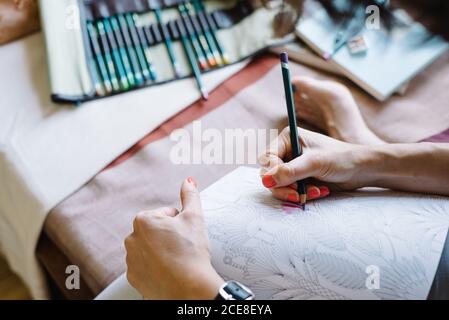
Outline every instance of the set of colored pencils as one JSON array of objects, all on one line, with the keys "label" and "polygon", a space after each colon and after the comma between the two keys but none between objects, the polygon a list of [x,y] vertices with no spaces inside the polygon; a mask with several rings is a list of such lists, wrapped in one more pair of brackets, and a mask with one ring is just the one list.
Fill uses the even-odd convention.
[{"label": "set of colored pencils", "polygon": [[87,22],[87,28],[91,47],[93,54],[91,65],[96,93],[101,96],[124,91],[149,83],[157,81],[157,77],[150,51],[150,47],[155,44],[164,43],[176,78],[181,78],[182,70],[173,45],[173,41],[180,40],[192,73],[203,98],[208,99],[208,93],[202,81],[202,72],[228,64],[230,60],[217,37],[218,25],[213,15],[207,12],[201,0],[191,0],[177,5],[179,18],[165,22],[162,9],[152,6],[156,23],[145,25],[141,23],[139,14],[135,13],[120,14]]},{"label": "set of colored pencils", "polygon": [[205,9],[203,3],[199,0],[192,0],[194,1],[182,3],[178,5],[178,10],[180,17],[176,24],[180,37],[192,71],[203,99],[208,100],[208,93],[203,84],[201,77],[201,71],[206,71],[212,68],[228,64],[229,60],[227,55],[216,35],[217,25],[214,19]]},{"label": "set of colored pencils", "polygon": [[147,82],[153,82],[157,80],[157,76],[150,55],[149,50],[153,37],[146,35],[143,29],[137,25],[138,16],[133,12],[87,22],[87,29],[90,43],[93,53],[92,70],[95,89],[98,96],[102,96],[113,93],[126,91],[136,86],[142,85]]}]

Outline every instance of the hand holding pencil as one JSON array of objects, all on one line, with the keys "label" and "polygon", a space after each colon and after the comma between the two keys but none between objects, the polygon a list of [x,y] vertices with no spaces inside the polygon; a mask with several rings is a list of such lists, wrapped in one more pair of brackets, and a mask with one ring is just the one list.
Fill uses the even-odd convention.
[{"label": "hand holding pencil", "polygon": [[[303,149],[301,145],[296,119],[296,115],[294,99],[291,80],[291,76],[288,61],[288,56],[285,52],[280,55],[281,68],[283,79],[286,103],[289,125],[288,130],[284,132],[284,139],[287,131],[289,137],[289,157],[295,161],[303,155]],[[316,198],[320,196],[321,192],[319,188],[312,190],[316,191],[309,194],[306,189],[305,178],[301,178],[296,181],[290,181],[290,188],[297,190],[294,192],[288,191],[282,195],[283,200],[301,204],[303,210],[305,210],[306,202],[308,198]],[[274,177],[278,172],[273,170],[277,170],[281,167],[276,167],[263,176],[262,182],[266,188],[274,188],[278,183]],[[329,194],[329,190],[323,187],[323,194]],[[268,160],[268,164],[270,164],[270,159],[263,159]]]},{"label": "hand holding pencil", "polygon": [[[312,179],[305,185],[306,201],[314,200],[328,196],[330,193],[330,186],[337,185],[337,189],[346,189],[346,184],[339,185],[338,182],[346,182],[345,172],[346,168],[343,165],[333,164],[332,161],[339,161],[341,157],[337,156],[338,150],[343,143],[333,139],[307,130],[299,129],[301,140],[304,144],[304,152],[302,156],[297,158],[292,158],[292,146],[290,140],[290,131],[287,126],[281,133],[270,145],[263,155],[258,159],[262,167],[261,172],[262,184],[271,191],[274,197],[280,200],[295,203],[301,205],[300,194],[297,181],[305,179]],[[324,167],[325,168],[330,166],[335,169],[330,176],[322,175]]]}]

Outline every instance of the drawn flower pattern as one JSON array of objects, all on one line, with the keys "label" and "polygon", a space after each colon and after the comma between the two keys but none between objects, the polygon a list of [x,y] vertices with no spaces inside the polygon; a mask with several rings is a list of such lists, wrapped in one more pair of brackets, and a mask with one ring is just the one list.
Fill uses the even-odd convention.
[{"label": "drawn flower pattern", "polygon": [[[240,168],[202,193],[202,199],[212,247],[213,264],[226,279],[235,279],[251,287],[260,299],[425,299],[431,286],[449,225],[449,200],[441,197],[418,195],[382,190],[371,190],[338,194],[326,199],[308,204],[306,212],[287,206],[272,197],[260,184],[257,170],[249,168]],[[370,289],[365,285],[368,277],[367,267],[373,265],[379,267],[379,289]]]}]

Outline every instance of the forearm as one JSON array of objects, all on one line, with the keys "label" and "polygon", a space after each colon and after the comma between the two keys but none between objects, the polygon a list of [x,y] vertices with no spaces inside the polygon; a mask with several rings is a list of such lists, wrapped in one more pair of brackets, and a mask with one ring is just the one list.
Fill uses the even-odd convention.
[{"label": "forearm", "polygon": [[449,195],[449,144],[423,143],[417,143],[413,144],[391,144],[375,146],[366,146],[364,159],[365,185],[387,188],[398,190],[446,195]]}]

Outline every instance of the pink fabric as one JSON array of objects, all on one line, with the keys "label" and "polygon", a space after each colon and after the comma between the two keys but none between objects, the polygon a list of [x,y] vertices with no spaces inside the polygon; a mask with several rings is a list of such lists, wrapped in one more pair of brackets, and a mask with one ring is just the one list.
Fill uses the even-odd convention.
[{"label": "pink fabric", "polygon": [[448,143],[449,141],[449,129],[448,129],[443,132],[439,134],[433,136],[427,139],[424,139],[424,141],[431,142],[444,143]]}]

